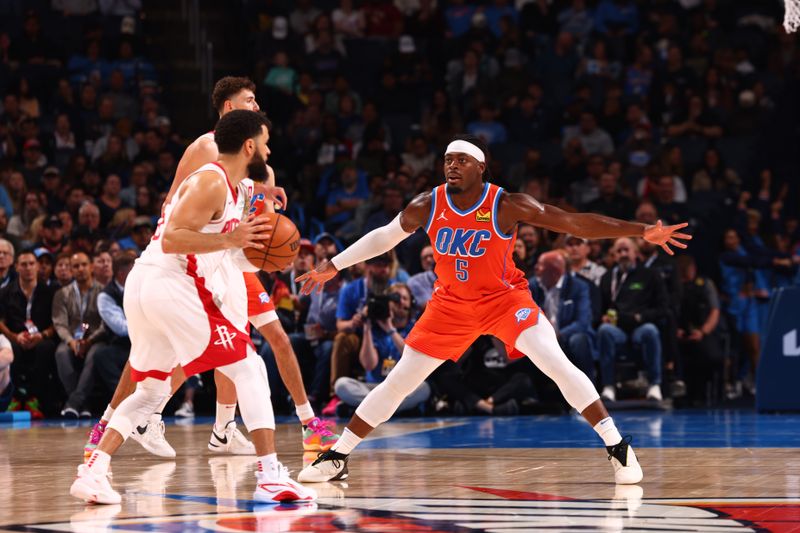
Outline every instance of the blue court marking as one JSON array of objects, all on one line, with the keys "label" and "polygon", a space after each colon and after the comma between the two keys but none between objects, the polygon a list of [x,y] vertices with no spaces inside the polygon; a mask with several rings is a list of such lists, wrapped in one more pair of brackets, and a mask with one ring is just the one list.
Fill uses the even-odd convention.
[{"label": "blue court marking", "polygon": [[[800,447],[800,415],[768,415],[747,411],[702,411],[616,413],[614,416],[615,423],[623,435],[631,434],[637,447],[673,448],[688,447],[768,447],[789,448]],[[564,415],[497,418],[485,417],[446,419],[461,425],[425,430],[403,435],[364,441],[358,448],[385,449],[434,448],[456,449],[467,448],[596,448],[602,444],[595,433],[581,417]],[[398,422],[427,421],[431,419],[404,419]]]},{"label": "blue court marking", "polygon": [[[800,414],[760,414],[754,411],[724,410],[686,410],[669,412],[654,411],[620,412],[612,415],[622,435],[632,435],[637,447],[755,447],[800,448]],[[387,423],[402,427],[407,424],[442,422],[446,426],[423,429],[411,427],[407,433],[365,440],[359,447],[367,449],[442,448],[451,449],[474,448],[595,448],[600,445],[599,438],[580,416],[542,416],[437,418],[398,418]],[[11,429],[20,430],[38,427],[90,428],[95,420],[49,420],[43,421],[0,424],[0,432]],[[214,417],[199,417],[192,420],[168,418],[164,420],[170,425],[212,424]],[[297,424],[296,417],[278,417],[278,423]],[[337,420],[340,432],[346,420]]]}]

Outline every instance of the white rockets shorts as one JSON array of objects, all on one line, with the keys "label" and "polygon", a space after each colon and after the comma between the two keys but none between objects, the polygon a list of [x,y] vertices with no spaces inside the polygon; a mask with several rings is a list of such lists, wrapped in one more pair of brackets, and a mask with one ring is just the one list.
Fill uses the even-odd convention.
[{"label": "white rockets shorts", "polygon": [[132,379],[137,382],[149,377],[164,380],[169,378],[174,368],[180,365],[188,376],[243,360],[254,349],[249,334],[236,328],[215,303],[211,291],[207,288],[205,279],[197,275],[196,266],[191,260],[186,274],[175,273],[156,266],[136,264],[127,278],[124,294],[124,307],[131,342],[130,361]]}]

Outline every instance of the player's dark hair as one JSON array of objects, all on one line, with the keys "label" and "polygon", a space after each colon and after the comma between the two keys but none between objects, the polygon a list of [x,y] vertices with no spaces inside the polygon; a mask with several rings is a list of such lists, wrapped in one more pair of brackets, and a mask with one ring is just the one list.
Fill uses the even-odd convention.
[{"label": "player's dark hair", "polygon": [[239,152],[246,140],[256,137],[261,133],[262,126],[266,126],[269,130],[270,124],[264,115],[258,112],[246,110],[234,110],[221,117],[216,126],[214,132],[215,140],[220,154],[235,154]]},{"label": "player's dark hair", "polygon": [[483,181],[491,181],[490,162],[491,158],[488,146],[480,137],[470,134],[457,134],[450,140],[453,141],[460,140],[468,142],[478,147],[484,154],[486,167],[482,175]]},{"label": "player's dark hair", "polygon": [[241,91],[245,89],[255,92],[256,87],[253,81],[246,77],[239,77],[227,76],[217,81],[212,92],[212,105],[217,112],[221,112],[225,101],[228,100]]}]

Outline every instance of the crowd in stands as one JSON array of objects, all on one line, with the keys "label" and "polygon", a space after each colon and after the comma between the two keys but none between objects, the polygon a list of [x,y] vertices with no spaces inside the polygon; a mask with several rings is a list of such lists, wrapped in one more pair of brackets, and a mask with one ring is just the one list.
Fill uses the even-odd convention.
[{"label": "crowd in stands", "polygon": [[[347,416],[400,359],[406,336],[430,298],[435,280],[433,252],[421,230],[390,252],[338,274],[321,293],[302,297],[296,278],[369,231],[390,222],[411,198],[441,183],[444,146],[456,132],[476,134],[489,144],[492,181],[559,207],[643,222],[689,223],[690,247],[675,258],[641,239],[591,241],[520,224],[514,248],[516,266],[525,272],[538,305],[556,328],[562,348],[610,403],[630,398],[697,406],[752,395],[770,296],[776,289],[800,283],[800,162],[796,156],[800,57],[794,36],[783,32],[781,3],[710,0],[512,0],[272,1],[240,0],[229,5],[242,26],[242,72],[256,81],[258,102],[273,122],[270,163],[289,194],[288,212],[304,236],[297,259],[287,271],[261,275],[301,364],[310,400],[327,415]],[[140,1],[40,2],[0,2],[0,404],[45,415],[86,416],[110,397],[130,347],[121,301],[127,272],[149,241],[183,149],[200,131],[174,132],[153,58],[142,37]],[[511,359],[496,339],[480,338],[458,363],[445,363],[399,407],[410,414],[511,414],[566,407],[554,386],[526,359]],[[260,348],[268,369],[276,410],[290,408],[269,345]],[[191,390],[182,398],[191,413]]]}]

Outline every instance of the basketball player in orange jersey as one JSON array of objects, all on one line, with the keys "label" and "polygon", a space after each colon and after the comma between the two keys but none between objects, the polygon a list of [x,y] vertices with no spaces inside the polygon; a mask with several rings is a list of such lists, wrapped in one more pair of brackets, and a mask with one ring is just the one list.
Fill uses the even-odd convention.
[{"label": "basketball player in orange jersey", "polygon": [[[298,363],[289,339],[281,325],[273,303],[255,274],[244,273],[247,290],[248,314],[251,323],[262,335],[273,349],[280,374],[296,405],[296,413],[302,425],[303,448],[307,451],[324,451],[329,449],[339,436],[330,431],[328,423],[317,418],[308,400]],[[251,455],[255,453],[253,446],[237,428],[234,421],[236,408],[236,391],[232,382],[216,369],[214,373],[217,392],[216,417],[208,447],[211,452]],[[257,111],[261,110],[255,98],[255,84],[247,77],[225,77],[216,82],[212,96],[212,103],[221,117],[230,111],[238,109]],[[178,165],[174,179],[165,201],[167,205],[183,181],[197,169],[218,159],[218,151],[212,131],[201,136],[187,147]],[[175,451],[166,440],[161,414],[169,398],[142,426],[138,426],[132,435],[148,452],[165,457],[175,457]],[[87,460],[99,442],[108,421],[119,403],[133,392],[135,385],[130,378],[130,366],[126,363],[116,390],[100,421],[91,429],[83,454]],[[173,395],[186,378],[178,368],[173,376]],[[267,164],[268,176],[266,186],[275,187],[275,177],[272,168]],[[273,204],[269,201],[265,206],[267,211],[274,212]]]},{"label": "basketball player in orange jersey", "polygon": [[[170,377],[174,368],[180,364],[187,376],[217,367],[235,383],[244,421],[252,437],[258,458],[257,483],[253,499],[266,502],[315,500],[317,493],[294,482],[277,459],[274,441],[275,422],[269,397],[269,386],[264,363],[257,355],[245,330],[247,326],[243,287],[241,299],[215,301],[210,279],[218,270],[235,263],[238,267],[253,269],[242,253],[244,247],[263,248],[272,228],[264,215],[249,215],[248,199],[240,184],[248,177],[266,176],[266,159],[268,155],[269,123],[261,113],[236,109],[222,117],[217,124],[216,135],[219,157],[216,162],[204,165],[185,180],[164,209],[164,215],[152,240],[136,263],[127,280],[124,303],[131,343],[130,363],[131,377],[137,384],[135,392],[121,403],[112,416],[104,435],[87,463],[78,466],[78,475],[70,490],[71,495],[91,502],[112,504],[121,502],[120,495],[111,488],[107,475],[111,456],[131,433],[171,392]],[[269,201],[284,201],[284,192],[264,188]],[[245,286],[240,274],[237,279]]]},{"label": "basketball player in orange jersey", "polygon": [[347,477],[348,455],[375,427],[390,418],[402,400],[447,359],[457,360],[479,335],[494,335],[506,344],[511,357],[525,355],[556,383],[569,404],[582,414],[603,440],[614,468],[616,484],[634,484],[642,481],[643,473],[627,437],[623,439],[601,401],[591,381],[570,362],[559,346],[554,329],[535,304],[523,273],[514,266],[512,254],[517,224],[525,223],[590,239],[636,236],[661,246],[670,254],[669,245],[686,248],[679,240],[692,238],[677,231],[687,224],[666,227],[628,222],[594,214],[569,213],[555,207],[541,204],[529,195],[507,192],[483,179],[487,171],[487,148],[475,136],[459,135],[446,148],[444,167],[446,183],[418,196],[390,223],[369,233],[328,262],[297,279],[305,282],[303,293],[319,289],[341,269],[388,251],[420,227],[424,227],[433,245],[437,278],[432,297],[424,312],[406,339],[403,355],[388,377],[363,400],[338,442],[298,475],[300,482],[323,482]]}]

